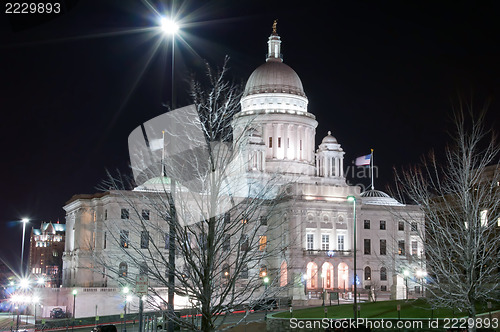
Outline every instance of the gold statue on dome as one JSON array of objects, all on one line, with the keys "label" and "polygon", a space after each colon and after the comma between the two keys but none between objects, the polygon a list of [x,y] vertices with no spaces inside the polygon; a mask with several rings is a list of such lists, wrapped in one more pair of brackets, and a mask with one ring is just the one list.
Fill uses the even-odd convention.
[{"label": "gold statue on dome", "polygon": [[273,23],[272,30],[273,28],[273,32],[271,33],[276,34],[277,34],[277,19],[275,19]]}]

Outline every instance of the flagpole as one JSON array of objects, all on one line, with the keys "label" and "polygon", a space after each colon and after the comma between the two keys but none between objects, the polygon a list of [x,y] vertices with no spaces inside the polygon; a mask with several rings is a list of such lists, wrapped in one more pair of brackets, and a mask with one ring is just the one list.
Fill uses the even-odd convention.
[{"label": "flagpole", "polygon": [[161,172],[160,177],[162,178],[166,176],[165,163],[165,139],[164,141],[165,134],[164,136],[165,131],[163,129],[162,131],[162,153],[161,168]]},{"label": "flagpole", "polygon": [[370,166],[371,170],[371,189],[374,190],[374,178],[373,165],[374,155],[374,151],[375,150],[371,149],[371,168]]}]

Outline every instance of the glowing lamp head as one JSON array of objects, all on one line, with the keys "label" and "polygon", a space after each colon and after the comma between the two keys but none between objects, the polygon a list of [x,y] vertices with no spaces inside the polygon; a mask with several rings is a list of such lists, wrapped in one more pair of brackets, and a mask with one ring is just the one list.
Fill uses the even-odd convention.
[{"label": "glowing lamp head", "polygon": [[72,292],[73,296],[76,296],[77,295],[77,291],[75,288]]},{"label": "glowing lamp head", "polygon": [[20,278],[19,285],[22,289],[26,289],[29,288],[30,284],[30,283],[29,279],[25,278],[21,279]]},{"label": "glowing lamp head", "polygon": [[44,285],[45,283],[45,279],[42,277],[38,279],[37,282],[38,285]]},{"label": "glowing lamp head", "polygon": [[409,271],[408,270],[404,270],[403,273],[405,277],[409,276]]},{"label": "glowing lamp head", "polygon": [[169,35],[176,34],[179,29],[179,28],[178,24],[174,21],[165,17],[162,17],[160,20],[160,24],[162,31],[166,34],[171,34]]},{"label": "glowing lamp head", "polygon": [[124,287],[123,289],[123,293],[126,294],[129,292],[129,288],[128,287]]},{"label": "glowing lamp head", "polygon": [[132,302],[132,296],[131,295],[127,295],[126,298],[126,302]]},{"label": "glowing lamp head", "polygon": [[349,195],[351,196],[347,196],[347,201],[352,202],[354,202],[356,200],[355,196]]},{"label": "glowing lamp head", "polygon": [[263,278],[263,282],[266,284],[270,283],[269,282],[269,276],[268,278],[267,276]]}]

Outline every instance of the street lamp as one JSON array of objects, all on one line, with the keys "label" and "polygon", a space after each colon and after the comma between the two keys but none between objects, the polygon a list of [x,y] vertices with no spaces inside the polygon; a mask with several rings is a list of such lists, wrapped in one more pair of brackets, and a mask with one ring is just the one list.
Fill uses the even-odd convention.
[{"label": "street lamp", "polygon": [[408,300],[408,280],[409,272],[408,270],[404,270],[403,272],[405,283],[406,296],[406,300]]},{"label": "street lamp", "polygon": [[[265,295],[267,291],[268,284],[270,280],[268,276],[266,276],[263,278],[263,282],[265,286]],[[267,304],[265,296],[264,297],[265,314],[265,320],[267,320]]]},{"label": "street lamp", "polygon": [[124,308],[123,325],[122,331],[125,332],[126,332],[126,312],[127,300],[128,296],[127,294],[129,293],[129,289],[126,285],[123,289],[123,292],[125,297]]},{"label": "street lamp", "polygon": [[[174,304],[175,282],[175,258],[176,216],[174,204],[170,204],[170,210],[171,220],[169,224],[169,253],[168,286],[168,300],[167,311],[169,317],[174,317]],[[171,62],[171,109],[174,110],[175,106],[175,36],[179,29],[179,25],[174,20],[163,17],[160,20],[160,26],[162,31],[166,34],[171,35],[171,45],[172,49]],[[174,203],[174,195],[176,188],[176,181],[172,177],[170,187],[170,197],[169,202]],[[169,319],[168,326],[168,332],[174,332],[174,321]],[[141,332],[142,326],[142,312],[141,309],[139,314],[140,318],[139,329]],[[140,299],[140,308],[142,308],[141,301]],[[162,163],[162,174],[163,172],[163,165]]]},{"label": "street lamp", "polygon": [[421,293],[425,298],[424,285],[424,279],[427,275],[427,272],[423,270],[417,270],[416,274],[419,279],[420,279],[421,285]]},{"label": "street lamp", "polygon": [[76,300],[77,290],[75,289],[74,288],[72,292],[74,300],[73,303],[73,313],[72,315],[73,319],[72,330],[74,329],[75,319],[75,308]]},{"label": "street lamp", "polygon": [[356,258],[356,197],[351,195],[346,197],[348,202],[353,202],[353,248],[354,252],[353,256],[354,272],[354,308],[353,306],[354,312],[354,318],[356,321],[357,317],[357,283],[356,285],[357,279]]},{"label": "street lamp", "polygon": [[322,282],[322,306],[326,305],[325,304],[325,279],[326,273],[325,275],[324,269],[321,274]]},{"label": "street lamp", "polygon": [[23,227],[22,244],[21,261],[21,275],[24,275],[23,263],[24,253],[24,249],[25,235],[26,223],[28,223],[30,219],[24,218],[20,221],[23,223]]},{"label": "street lamp", "polygon": [[34,305],[34,325],[36,329],[36,324],[37,310],[37,306],[39,302],[39,298],[35,296],[33,296],[32,299],[32,301]]}]

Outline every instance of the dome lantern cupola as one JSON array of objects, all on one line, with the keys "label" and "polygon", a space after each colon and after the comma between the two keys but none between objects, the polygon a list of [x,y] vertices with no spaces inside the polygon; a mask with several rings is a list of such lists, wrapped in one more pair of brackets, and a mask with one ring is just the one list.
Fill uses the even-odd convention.
[{"label": "dome lantern cupola", "polygon": [[284,61],[281,52],[281,41],[279,36],[277,33],[277,20],[274,20],[272,33],[269,38],[268,43],[268,53],[266,58],[266,62],[272,61],[276,61],[280,62]]}]

